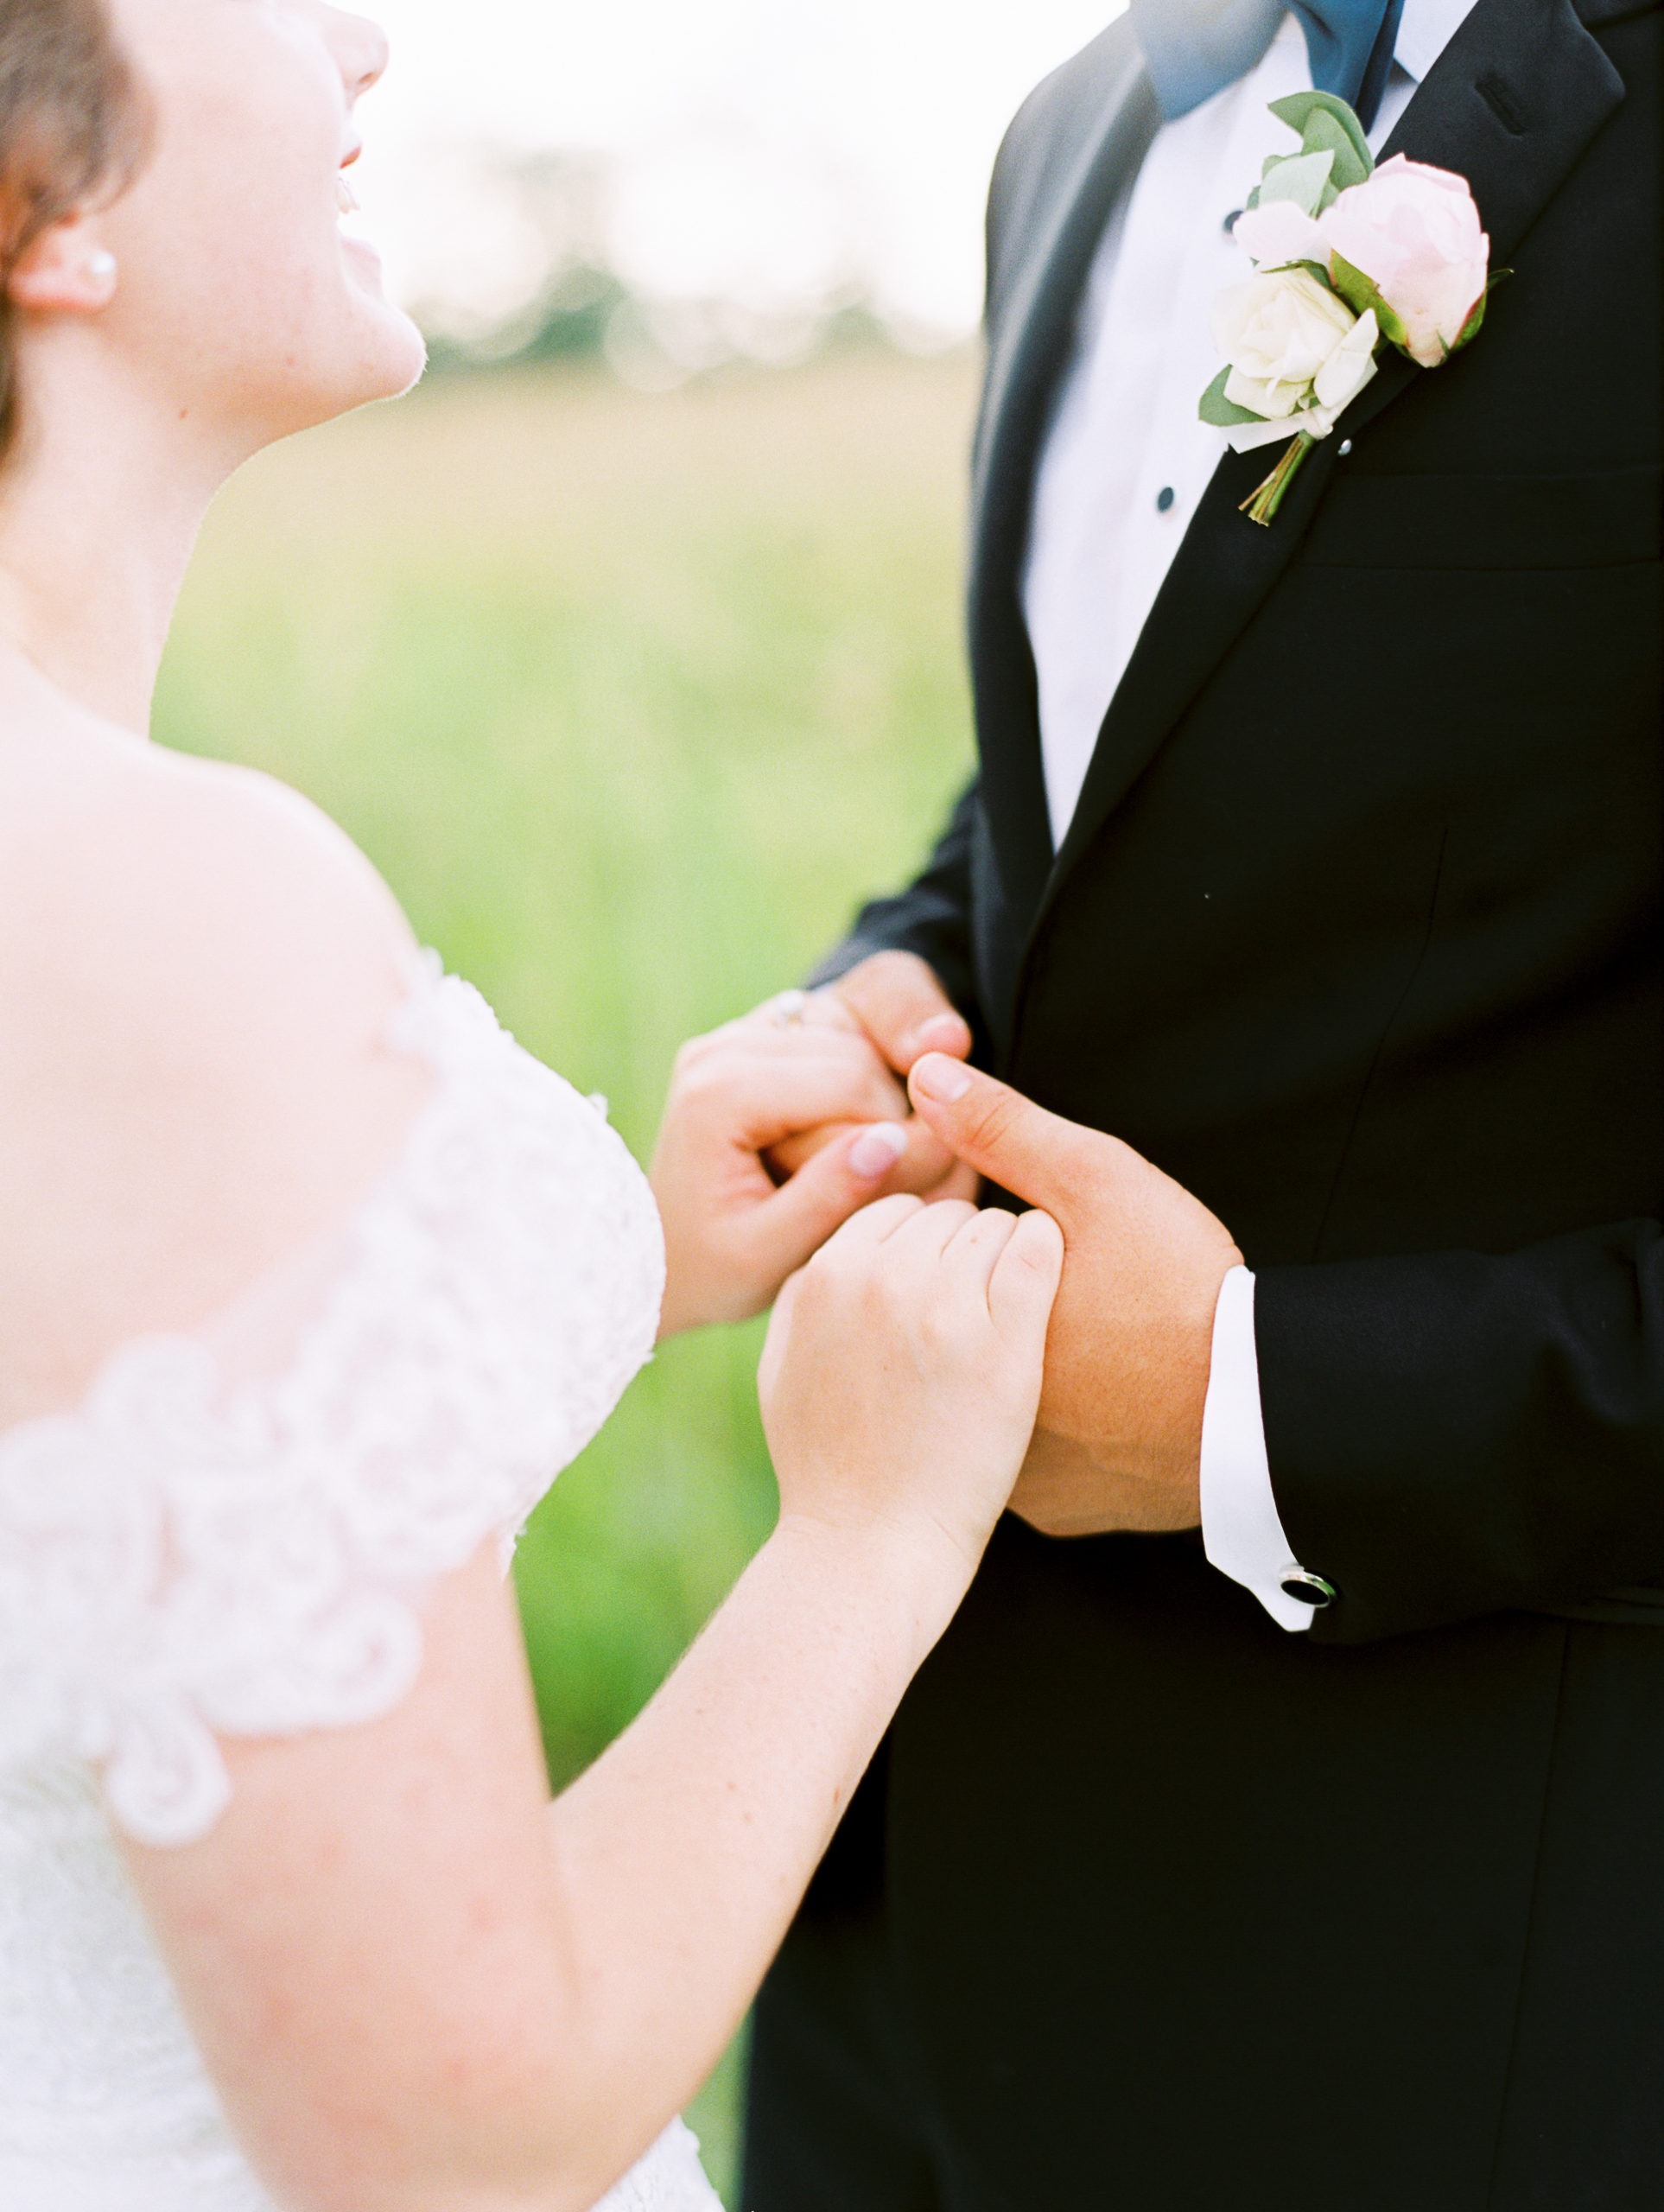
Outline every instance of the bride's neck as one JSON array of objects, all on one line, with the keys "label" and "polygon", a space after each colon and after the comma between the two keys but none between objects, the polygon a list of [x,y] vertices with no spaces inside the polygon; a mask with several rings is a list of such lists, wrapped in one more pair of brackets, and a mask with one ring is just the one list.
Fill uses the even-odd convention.
[{"label": "bride's neck", "polygon": [[0,480],[0,642],[10,643],[65,693],[98,715],[138,734],[147,734],[155,683],[175,601],[199,528],[214,492],[243,455],[219,450],[187,420],[105,379],[92,385],[71,373],[47,380]]}]

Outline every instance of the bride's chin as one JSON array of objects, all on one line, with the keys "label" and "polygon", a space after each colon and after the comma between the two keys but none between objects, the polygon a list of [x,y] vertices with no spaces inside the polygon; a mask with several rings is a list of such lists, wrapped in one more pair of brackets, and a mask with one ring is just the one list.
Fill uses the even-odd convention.
[{"label": "bride's chin", "polygon": [[363,355],[364,386],[347,404],[398,397],[419,381],[427,364],[426,341],[411,318],[384,297],[378,285],[372,294],[359,296],[372,315],[373,335]]},{"label": "bride's chin", "polygon": [[340,240],[344,278],[357,318],[368,318],[373,334],[367,364],[374,378],[374,388],[362,395],[368,399],[397,397],[418,380],[427,364],[426,342],[410,317],[385,296],[381,257],[373,245],[362,238],[342,233]]}]

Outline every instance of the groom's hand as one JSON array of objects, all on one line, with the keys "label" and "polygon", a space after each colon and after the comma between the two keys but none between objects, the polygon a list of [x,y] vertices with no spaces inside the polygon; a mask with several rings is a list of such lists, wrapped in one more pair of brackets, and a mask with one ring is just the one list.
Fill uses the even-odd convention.
[{"label": "groom's hand", "polygon": [[829,989],[869,1037],[892,1068],[905,1078],[921,1055],[932,1051],[962,1060],[969,1054],[972,1040],[969,1025],[950,1003],[933,970],[919,956],[899,950],[886,950],[869,957],[835,981]]},{"label": "groom's hand", "polygon": [[[667,1279],[661,1334],[758,1313],[849,1215],[881,1196],[975,1182],[911,1109],[899,1080],[856,1022],[822,995],[790,991],[749,1015],[684,1046],[677,1058],[651,1172],[666,1238]],[[800,1160],[785,1157],[798,1139],[805,1139]]]},{"label": "groom's hand", "polygon": [[[803,1018],[863,1034],[886,1066],[904,1081],[918,1058],[930,1051],[963,1059],[971,1052],[972,1033],[926,962],[909,951],[886,950],[870,956],[831,984],[807,996]],[[980,1178],[957,1160],[925,1125],[915,1120],[909,1125],[909,1151],[891,1187],[936,1198],[976,1199]],[[778,1175],[792,1174],[824,1146],[844,1133],[836,1124],[795,1134],[769,1153],[769,1166]]]},{"label": "groom's hand", "polygon": [[1012,1509],[1053,1535],[1182,1529],[1200,1523],[1199,1459],[1215,1307],[1223,1277],[1242,1258],[1227,1229],[1197,1199],[1117,1139],[1050,1115],[1005,1085],[941,1055],[929,1054],[912,1067],[910,1088],[918,1112],[962,1159],[1015,1196],[1052,1214],[1064,1230],[1066,1257],[1061,1288],[1051,1317],[1039,1420]]}]

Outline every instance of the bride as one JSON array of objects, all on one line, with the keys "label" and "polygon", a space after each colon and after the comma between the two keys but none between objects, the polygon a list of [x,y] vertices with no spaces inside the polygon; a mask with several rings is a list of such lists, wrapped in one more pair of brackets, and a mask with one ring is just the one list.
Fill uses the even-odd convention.
[{"label": "bride", "polygon": [[335,218],[358,100],[383,67],[377,33],[310,0],[7,0],[0,18],[0,2202],[9,2212],[536,2212],[714,2206],[677,2110],[728,2039],[900,1692],[958,1604],[1023,1456],[1062,1242],[1050,1220],[884,1197],[854,1135],[782,1188],[733,1173],[758,1132],[719,1127],[711,1059],[737,1053],[798,1095],[802,1124],[880,1117],[856,1043],[831,1030],[753,1024],[692,1055],[672,1091],[660,1186],[676,1326],[755,1306],[848,1214],[777,1306],[761,1384],[783,1501],[778,1528],[701,1640],[636,1726],[549,1807],[503,1547],[649,1352],[659,1315],[666,1246],[647,1187],[598,1110],[513,1046],[475,995],[423,962],[368,863],[303,803],[257,777],[156,752],[143,735],[170,605],[202,510],[219,481],[259,445],[413,381],[421,346]]}]

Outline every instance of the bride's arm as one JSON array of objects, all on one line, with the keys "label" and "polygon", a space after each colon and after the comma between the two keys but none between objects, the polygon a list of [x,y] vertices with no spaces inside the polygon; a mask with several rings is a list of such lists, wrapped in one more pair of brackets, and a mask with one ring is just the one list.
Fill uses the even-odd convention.
[{"label": "bride's arm", "polygon": [[903,1687],[950,1611],[962,1584],[904,1548],[786,1534],[771,1539],[677,1672],[631,1730],[550,1808],[512,1603],[488,1558],[444,1587],[428,1618],[428,1662],[411,1699],[373,1727],[283,1744],[226,1746],[235,1796],[211,1836],[177,1853],[128,1848],[133,1871],[214,2078],[246,2147],[286,2212],[584,2212],[647,2147],[708,2071],[737,2025]]},{"label": "bride's arm", "polygon": [[[380,1720],[277,1741],[224,1740],[231,1802],[206,1837],[171,1850],[126,1846],[130,1866],[233,2124],[289,2212],[581,2212],[635,2159],[708,2069],[733,2029],[906,1681],[956,1605],[1019,1461],[1037,1402],[1044,1327],[1061,1256],[1051,1224],[886,1199],[842,1231],[789,1291],[772,1338],[767,1414],[785,1503],[778,1529],[695,1649],[640,1720],[550,1812],[515,1611],[487,1554],[439,1583],[425,1611],[425,1659],[411,1694]],[[270,796],[220,785],[198,819],[199,783],[150,823],[124,806],[110,852],[79,874],[47,866],[30,892],[57,920],[0,978],[20,1075],[0,1102],[19,1175],[0,1195],[14,1241],[0,1269],[0,1299],[37,1353],[13,1378],[12,1416],[62,1401],[113,1347],[146,1327],[193,1328],[285,1254],[341,1217],[392,1154],[427,1090],[424,1072],[384,1046],[409,951],[402,925],[362,866]]]},{"label": "bride's arm", "polygon": [[893,1198],[851,1224],[801,1278],[772,1338],[765,1402],[785,1502],[779,1526],[687,1658],[634,1726],[549,1811],[517,1622],[488,1558],[446,1584],[429,1619],[427,1661],[415,1694],[390,1718],[350,1734],[228,1748],[235,1795],[213,1834],[181,1852],[130,1851],[132,1868],[227,2105],[281,2204],[318,2212],[583,2212],[643,2152],[713,2064],[744,2010],[901,1691],[957,1605],[1021,1453],[1037,1400],[1041,1347],[1062,1248],[1051,1223]]}]

